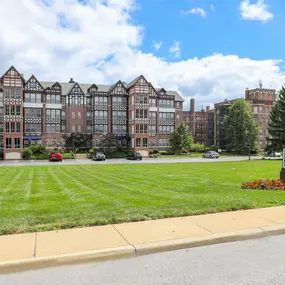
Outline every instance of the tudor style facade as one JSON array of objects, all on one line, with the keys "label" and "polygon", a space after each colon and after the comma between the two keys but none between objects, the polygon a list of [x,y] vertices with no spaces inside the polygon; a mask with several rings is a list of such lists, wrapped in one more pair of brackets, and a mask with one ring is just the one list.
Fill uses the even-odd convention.
[{"label": "tudor style facade", "polygon": [[22,75],[12,66],[1,78],[0,83],[0,150],[3,149],[5,159],[21,159],[23,148],[32,144],[39,144],[49,147],[64,146],[64,140],[62,135],[74,132],[78,132],[92,135],[93,147],[98,147],[103,135],[109,133],[115,134],[124,146],[129,146],[147,156],[150,148],[164,148],[169,147],[169,138],[175,127],[182,122],[183,98],[175,91],[167,91],[162,88],[157,89],[141,75],[128,84],[119,81],[113,85],[83,84],[76,82],[72,79],[68,82],[41,82],[34,75],[26,81]]}]

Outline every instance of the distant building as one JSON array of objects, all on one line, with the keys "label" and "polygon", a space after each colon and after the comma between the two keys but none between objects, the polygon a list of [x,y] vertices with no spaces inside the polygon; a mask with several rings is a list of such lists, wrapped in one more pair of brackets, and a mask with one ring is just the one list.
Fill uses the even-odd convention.
[{"label": "distant building", "polygon": [[[188,111],[184,111],[183,114],[183,120],[185,124],[187,130],[192,133],[193,138],[196,143],[202,143],[205,145],[210,146],[212,142],[211,140],[209,143],[209,119],[211,119],[212,118],[210,114],[213,114],[213,110],[210,109],[210,105],[206,107],[206,110],[202,108],[201,111],[195,111],[195,103],[194,98],[190,99],[190,110]],[[211,123],[210,130],[210,140],[213,135],[213,126]]]},{"label": "distant building", "polygon": [[245,100],[251,105],[253,114],[256,121],[259,127],[259,141],[260,149],[263,150],[266,146],[266,138],[268,135],[268,121],[270,113],[272,106],[276,99],[276,90],[272,89],[264,89],[260,81],[260,88],[252,89],[245,89]]}]

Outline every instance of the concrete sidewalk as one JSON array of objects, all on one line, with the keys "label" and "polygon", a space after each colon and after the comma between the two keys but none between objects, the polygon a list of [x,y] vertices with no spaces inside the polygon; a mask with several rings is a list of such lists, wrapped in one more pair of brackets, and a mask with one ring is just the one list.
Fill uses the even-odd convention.
[{"label": "concrete sidewalk", "polygon": [[285,233],[285,206],[239,211],[177,218],[112,225],[45,232],[0,236],[0,273],[67,264],[136,256],[151,253],[192,247],[261,237]]}]

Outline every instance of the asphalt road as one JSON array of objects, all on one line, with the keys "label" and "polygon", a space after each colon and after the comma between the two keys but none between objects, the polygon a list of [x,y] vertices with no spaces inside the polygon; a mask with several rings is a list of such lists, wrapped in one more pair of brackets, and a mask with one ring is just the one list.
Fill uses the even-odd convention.
[{"label": "asphalt road", "polygon": [[35,271],[31,271],[8,275],[0,275],[0,285],[48,285],[52,284],[71,285],[77,285],[81,284],[88,285],[94,284],[103,285],[156,285],[160,284],[191,285],[234,285],[251,284],[268,285],[272,284],[277,285],[285,284],[285,236],[276,236],[256,240],[237,242],[163,253],[150,255],[129,259],[73,266],[44,269]]},{"label": "asphalt road", "polygon": [[[218,159],[198,158],[166,158],[148,159],[144,159],[141,161],[136,161],[124,159],[108,159],[105,161],[80,160],[65,160],[62,162],[36,161],[22,161],[24,160],[16,161],[0,161],[0,166],[16,166],[47,165],[74,165],[81,164],[79,165],[90,164],[156,164],[169,163],[173,163],[206,162],[210,162],[233,161],[243,161],[248,160],[248,156],[239,156],[235,157],[222,157]],[[257,159],[261,159],[261,157],[251,157],[255,160]]]}]

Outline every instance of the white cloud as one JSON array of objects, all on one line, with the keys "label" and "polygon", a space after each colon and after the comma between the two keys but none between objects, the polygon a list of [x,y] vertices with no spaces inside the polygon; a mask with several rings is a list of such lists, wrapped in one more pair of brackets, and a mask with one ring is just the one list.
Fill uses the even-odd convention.
[{"label": "white cloud", "polygon": [[158,41],[153,41],[153,46],[156,51],[160,50],[162,46],[163,42],[162,41],[156,42]]},{"label": "white cloud", "polygon": [[[23,1],[15,0],[4,1],[0,7],[0,63],[0,74],[4,73],[12,64],[28,78],[32,73],[41,80],[67,81],[72,77],[77,81],[101,84],[108,83],[113,83],[119,79],[123,81],[130,81],[140,74],[144,74],[147,79],[157,86],[162,86],[168,89],[178,90],[184,97],[186,101],[192,96],[197,99],[196,107],[210,103],[243,96],[246,87],[252,88],[258,86],[258,80],[262,78],[264,87],[280,88],[285,82],[285,76],[279,66],[279,61],[269,59],[257,61],[232,55],[215,54],[202,58],[192,58],[181,61],[169,62],[150,53],[143,53],[140,49],[142,42],[142,27],[135,25],[130,13],[135,6],[134,0],[109,0],[107,5],[105,0],[89,0],[89,5],[79,5],[76,0],[65,0],[63,5],[63,1],[49,0],[49,6],[44,5],[38,0]],[[178,41],[171,51],[178,56],[180,52],[180,45]],[[65,28],[59,26],[59,14],[64,18]]]},{"label": "white cloud", "polygon": [[240,5],[241,17],[246,20],[255,20],[259,21],[266,22],[272,19],[275,16],[270,12],[268,10],[268,5],[265,4],[263,0],[257,0],[256,4],[252,4],[251,5],[250,0],[243,0]]},{"label": "white cloud", "polygon": [[215,12],[215,8],[213,4],[211,4],[211,9],[214,13]]},{"label": "white cloud", "polygon": [[175,58],[179,58],[180,56],[180,50],[181,52],[180,46],[180,42],[176,41],[175,41],[171,47],[170,46],[169,51]]},{"label": "white cloud", "polygon": [[205,10],[201,8],[197,7],[187,11],[184,11],[180,12],[184,15],[193,14],[201,15],[199,16],[206,17],[207,15],[207,14]]}]

